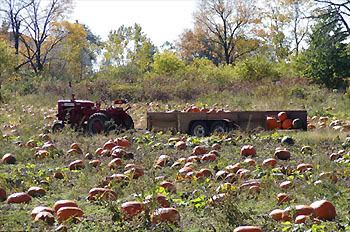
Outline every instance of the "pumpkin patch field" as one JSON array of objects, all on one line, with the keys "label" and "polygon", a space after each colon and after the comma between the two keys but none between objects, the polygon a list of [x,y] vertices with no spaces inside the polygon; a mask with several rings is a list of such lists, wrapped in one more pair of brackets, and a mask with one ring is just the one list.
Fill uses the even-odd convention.
[{"label": "pumpkin patch field", "polygon": [[188,135],[146,131],[144,124],[147,105],[139,103],[134,104],[132,113],[137,129],[117,134],[115,133],[87,136],[68,128],[59,133],[52,134],[49,129],[56,112],[54,107],[45,106],[34,102],[30,104],[23,101],[14,105],[1,104],[0,171],[0,231],[236,231],[350,231],[350,135],[346,127],[348,119],[317,115],[309,115],[309,130],[305,132],[288,130],[292,122],[285,126],[285,130],[257,131],[234,131],[224,134],[215,134],[205,138],[192,137]]}]

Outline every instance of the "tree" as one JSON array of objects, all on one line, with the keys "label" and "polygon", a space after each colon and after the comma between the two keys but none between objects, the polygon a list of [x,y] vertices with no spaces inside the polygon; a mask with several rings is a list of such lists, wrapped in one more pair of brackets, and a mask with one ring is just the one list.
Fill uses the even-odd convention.
[{"label": "tree", "polygon": [[348,20],[350,16],[350,1],[348,0],[315,0],[315,2],[319,4],[320,8],[319,10],[320,14],[319,17],[323,17],[325,14],[331,17],[334,14],[338,15],[336,20],[339,20],[343,26],[347,34],[350,35],[350,25],[348,21]]},{"label": "tree", "polygon": [[0,101],[3,101],[2,93],[1,92],[1,88],[4,81],[14,70],[16,57],[15,56],[15,52],[4,39],[0,39]]},{"label": "tree", "polygon": [[50,52],[63,40],[66,35],[55,23],[62,20],[65,16],[65,14],[70,8],[71,0],[49,0],[46,6],[43,6],[41,0],[31,0],[30,4],[25,9],[26,12],[23,16],[24,31],[21,35],[21,41],[24,45],[25,51],[20,53],[26,58],[22,65],[29,63],[36,74],[44,70],[44,66],[48,61]]},{"label": "tree", "polygon": [[10,25],[12,31],[12,35],[11,35],[14,45],[15,50],[15,54],[18,55],[19,53],[19,48],[20,38],[22,30],[21,29],[22,23],[24,19],[24,12],[29,5],[32,4],[31,0],[1,0],[0,2],[2,7],[0,7],[0,11],[4,12]]},{"label": "tree", "polygon": [[153,71],[158,74],[173,74],[185,68],[185,65],[181,59],[179,59],[175,53],[168,51],[164,51],[163,53],[159,53],[155,55],[153,66]]},{"label": "tree", "polygon": [[104,55],[104,59],[103,63],[107,66],[123,66],[131,64],[138,68],[143,72],[149,71],[151,67],[153,61],[153,57],[156,52],[156,48],[148,37],[144,34],[140,25],[136,24],[132,26],[127,27],[123,25],[116,30],[118,31],[111,31],[108,36],[108,38],[103,47],[105,51]]},{"label": "tree", "polygon": [[324,14],[313,28],[310,37],[310,44],[305,53],[305,63],[307,64],[307,68],[305,71],[306,76],[312,78],[316,83],[324,85],[328,88],[342,88],[346,86],[345,78],[350,77],[350,57],[347,52],[347,45],[345,41],[347,38],[347,33],[344,32],[339,15],[329,12],[328,14]]},{"label": "tree", "polygon": [[[251,29],[251,25],[260,21],[255,18],[257,11],[254,0],[201,0],[199,9],[196,15],[196,24],[206,32],[206,39],[217,45],[221,50],[216,52],[223,60],[227,64],[231,64],[235,62],[235,60],[243,55],[255,50],[257,48],[256,43],[252,43],[253,46],[246,46],[243,51],[237,49],[237,42],[243,38],[244,41],[251,42],[248,36]],[[246,44],[250,45],[250,43]]]}]

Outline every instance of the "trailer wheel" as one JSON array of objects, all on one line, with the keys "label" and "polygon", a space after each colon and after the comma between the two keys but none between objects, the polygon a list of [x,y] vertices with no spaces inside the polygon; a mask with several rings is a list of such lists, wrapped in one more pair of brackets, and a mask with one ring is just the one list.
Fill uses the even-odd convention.
[{"label": "trailer wheel", "polygon": [[198,121],[193,123],[190,130],[190,134],[197,137],[203,137],[209,134],[209,132],[208,127],[206,123],[201,121]]},{"label": "trailer wheel", "polygon": [[210,132],[211,133],[224,133],[228,132],[228,127],[226,123],[222,121],[216,121],[211,125]]}]

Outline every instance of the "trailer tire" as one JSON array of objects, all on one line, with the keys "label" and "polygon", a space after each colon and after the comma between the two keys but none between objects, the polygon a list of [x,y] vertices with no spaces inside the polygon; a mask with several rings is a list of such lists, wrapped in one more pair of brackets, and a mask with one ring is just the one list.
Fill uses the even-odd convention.
[{"label": "trailer tire", "polygon": [[203,137],[208,135],[209,134],[209,130],[207,124],[205,122],[201,121],[196,121],[192,123],[190,130],[190,134],[197,137]]},{"label": "trailer tire", "polygon": [[211,124],[210,133],[214,134],[212,133],[224,133],[228,132],[229,129],[226,122],[222,121],[214,121],[212,125]]}]

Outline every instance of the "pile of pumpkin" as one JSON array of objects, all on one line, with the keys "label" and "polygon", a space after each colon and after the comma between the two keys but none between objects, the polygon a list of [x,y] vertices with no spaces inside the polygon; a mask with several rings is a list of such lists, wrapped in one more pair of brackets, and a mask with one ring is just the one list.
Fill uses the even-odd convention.
[{"label": "pile of pumpkin", "polygon": [[319,116],[308,117],[308,129],[315,129],[320,128],[318,129],[330,128],[337,131],[344,132],[350,132],[350,123],[349,121],[339,120],[334,120],[330,121],[329,117],[323,116],[317,117]]},{"label": "pile of pumpkin", "polygon": [[288,118],[288,116],[286,112],[279,112],[277,116],[277,118],[273,116],[267,116],[266,121],[268,130],[283,129],[300,129],[303,127],[303,123],[301,119],[297,118],[293,120]]}]

